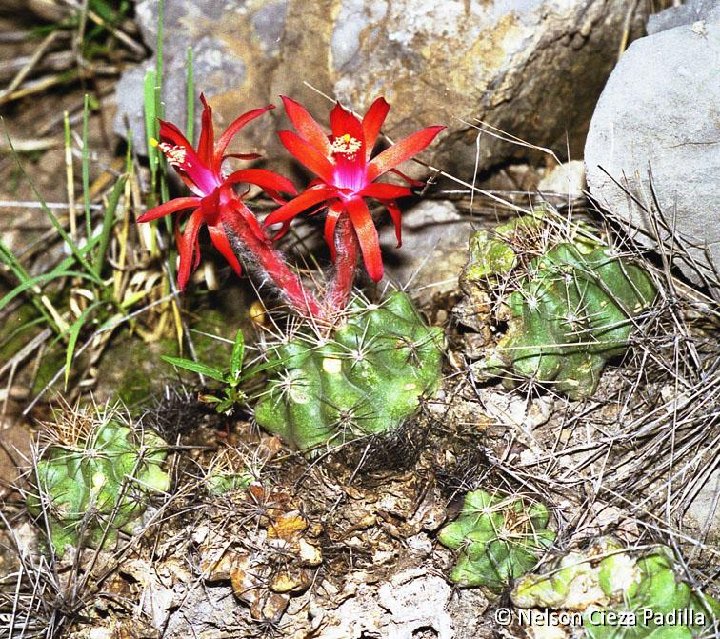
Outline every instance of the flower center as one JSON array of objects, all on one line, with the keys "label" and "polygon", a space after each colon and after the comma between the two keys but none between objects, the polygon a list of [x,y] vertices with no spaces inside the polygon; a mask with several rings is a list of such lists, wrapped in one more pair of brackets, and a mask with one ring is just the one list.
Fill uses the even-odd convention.
[{"label": "flower center", "polygon": [[185,165],[187,152],[187,149],[181,146],[173,145],[163,142],[156,145],[163,152],[166,157],[169,164],[173,167],[183,168],[185,169],[190,168],[190,164]]},{"label": "flower center", "polygon": [[348,133],[334,138],[331,147],[332,153],[336,153],[347,156],[348,160],[353,160],[357,152],[362,146],[362,142],[352,136]]}]

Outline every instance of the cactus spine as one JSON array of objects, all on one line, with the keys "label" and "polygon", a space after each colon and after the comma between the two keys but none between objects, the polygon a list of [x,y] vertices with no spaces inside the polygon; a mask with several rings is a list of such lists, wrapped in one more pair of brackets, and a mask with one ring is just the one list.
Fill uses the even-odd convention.
[{"label": "cactus spine", "polygon": [[111,411],[74,436],[72,442],[56,443],[45,449],[35,468],[36,492],[28,495],[27,505],[31,515],[38,516],[43,512],[47,513],[51,543],[57,555],[62,556],[68,547],[106,547],[116,542],[119,531],[131,532],[133,525],[146,509],[152,492],[169,490],[169,476],[161,467],[166,455],[166,443],[158,436],[148,431],[140,432],[123,424]]},{"label": "cactus spine", "polygon": [[279,435],[297,449],[305,451],[324,445],[334,446],[364,435],[388,432],[396,428],[417,410],[422,396],[436,391],[441,377],[442,333],[440,329],[426,326],[413,307],[407,294],[394,291],[382,304],[376,306],[356,299],[348,309],[346,322],[334,331],[329,339],[299,336],[271,350],[270,361],[274,374],[255,408],[255,418],[262,427]]}]

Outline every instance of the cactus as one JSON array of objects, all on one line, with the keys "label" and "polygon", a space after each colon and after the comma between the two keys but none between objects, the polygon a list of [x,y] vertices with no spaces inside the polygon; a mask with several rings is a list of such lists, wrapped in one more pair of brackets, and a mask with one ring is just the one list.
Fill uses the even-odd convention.
[{"label": "cactus", "polygon": [[546,608],[582,611],[586,635],[592,639],[689,639],[706,635],[713,624],[720,624],[720,603],[708,595],[694,590],[678,576],[674,568],[673,552],[665,546],[654,547],[644,555],[634,556],[613,538],[601,538],[585,552],[572,552],[562,557],[544,574],[528,574],[517,582],[511,595],[513,603],[519,608]]},{"label": "cactus", "polygon": [[28,495],[27,504],[29,512],[35,516],[47,511],[51,545],[58,556],[62,556],[68,547],[104,547],[115,543],[119,529],[131,533],[132,526],[147,508],[150,492],[169,489],[169,475],[160,468],[166,456],[166,444],[159,436],[147,431],[141,433],[121,423],[112,415],[95,422],[70,443],[49,445],[36,465],[37,492]]},{"label": "cactus", "polygon": [[255,408],[255,418],[260,426],[279,435],[298,450],[306,451],[322,445],[334,446],[367,434],[384,433],[396,428],[417,410],[422,395],[434,393],[441,379],[442,330],[425,326],[404,292],[393,292],[381,305],[372,305],[357,299],[349,306],[344,324],[336,328],[329,339],[299,336],[271,350],[269,366],[276,371]]},{"label": "cactus", "polygon": [[222,449],[213,457],[204,479],[204,484],[209,494],[216,497],[238,490],[245,490],[255,481],[260,469],[251,470],[248,466],[247,461],[238,449],[228,447]]},{"label": "cactus", "polygon": [[540,554],[554,542],[555,533],[547,528],[549,517],[548,509],[539,502],[528,504],[521,498],[502,495],[491,495],[482,489],[467,493],[460,515],[455,521],[445,526],[438,535],[439,542],[453,550],[459,550],[457,561],[449,578],[457,584],[467,587],[483,586],[493,591],[500,591],[513,580],[536,567]]},{"label": "cactus", "polygon": [[[496,289],[502,301],[497,319],[508,323],[507,331],[492,353],[474,369],[488,377],[508,371],[552,386],[572,399],[586,398],[595,391],[602,371],[608,360],[625,352],[634,325],[633,319],[653,302],[656,292],[648,273],[642,268],[613,255],[609,247],[590,237],[584,226],[576,225],[568,241],[552,243],[542,231],[551,224],[544,215],[534,214],[499,228],[492,238],[483,230],[471,237],[471,259],[463,275],[464,286],[473,283]],[[521,263],[526,251],[537,256],[525,264]]]}]

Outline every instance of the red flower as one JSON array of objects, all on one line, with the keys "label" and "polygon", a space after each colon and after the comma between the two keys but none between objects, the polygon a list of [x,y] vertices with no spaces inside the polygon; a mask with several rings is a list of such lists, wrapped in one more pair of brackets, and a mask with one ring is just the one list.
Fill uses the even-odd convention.
[{"label": "red flower", "polygon": [[140,215],[137,222],[147,222],[175,212],[192,209],[183,233],[176,232],[180,263],[178,271],[178,287],[185,289],[191,273],[198,265],[200,258],[198,233],[203,224],[208,227],[211,242],[223,255],[236,273],[241,274],[241,267],[233,251],[224,227],[224,222],[245,226],[262,244],[270,241],[254,216],[231,186],[238,183],[254,184],[262,188],[277,201],[284,202],[279,196],[280,191],[295,194],[296,190],[289,180],[271,171],[259,169],[238,170],[227,175],[221,170],[225,158],[255,159],[258,154],[226,154],[226,150],[232,139],[247,123],[274,107],[270,106],[249,111],[235,119],[215,143],[212,122],[212,111],[205,98],[201,93],[203,107],[201,132],[196,150],[175,125],[161,120],[158,147],[195,196],[175,198]]},{"label": "red flower", "polygon": [[283,144],[296,159],[318,176],[305,191],[270,214],[265,221],[266,226],[282,222],[281,236],[287,229],[291,219],[301,212],[310,209],[314,212],[322,208],[328,208],[325,226],[325,238],[335,259],[335,229],[340,216],[347,215],[357,238],[368,273],[375,282],[383,277],[383,266],[377,234],[365,197],[377,200],[387,208],[393,221],[399,246],[401,245],[401,214],[395,199],[412,194],[409,188],[375,181],[390,170],[412,185],[411,180],[396,170],[397,166],[426,148],[445,126],[433,126],[417,131],[370,159],[378,135],[389,110],[389,104],[381,97],[374,101],[362,121],[337,103],[330,113],[331,136],[327,135],[306,109],[292,99],[282,96],[287,114],[296,131],[280,131],[279,136]]}]

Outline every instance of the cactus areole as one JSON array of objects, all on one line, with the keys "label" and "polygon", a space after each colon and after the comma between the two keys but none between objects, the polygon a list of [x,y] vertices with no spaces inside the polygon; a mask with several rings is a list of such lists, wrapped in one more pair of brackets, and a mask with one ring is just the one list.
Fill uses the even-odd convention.
[{"label": "cactus areole", "polygon": [[321,446],[336,446],[362,436],[393,431],[417,410],[422,396],[434,394],[441,378],[442,330],[425,326],[406,293],[394,292],[379,306],[356,300],[348,308],[346,322],[334,331],[329,339],[299,336],[271,350],[270,361],[274,373],[255,408],[255,418],[260,426],[280,436],[297,449],[305,451]]}]

